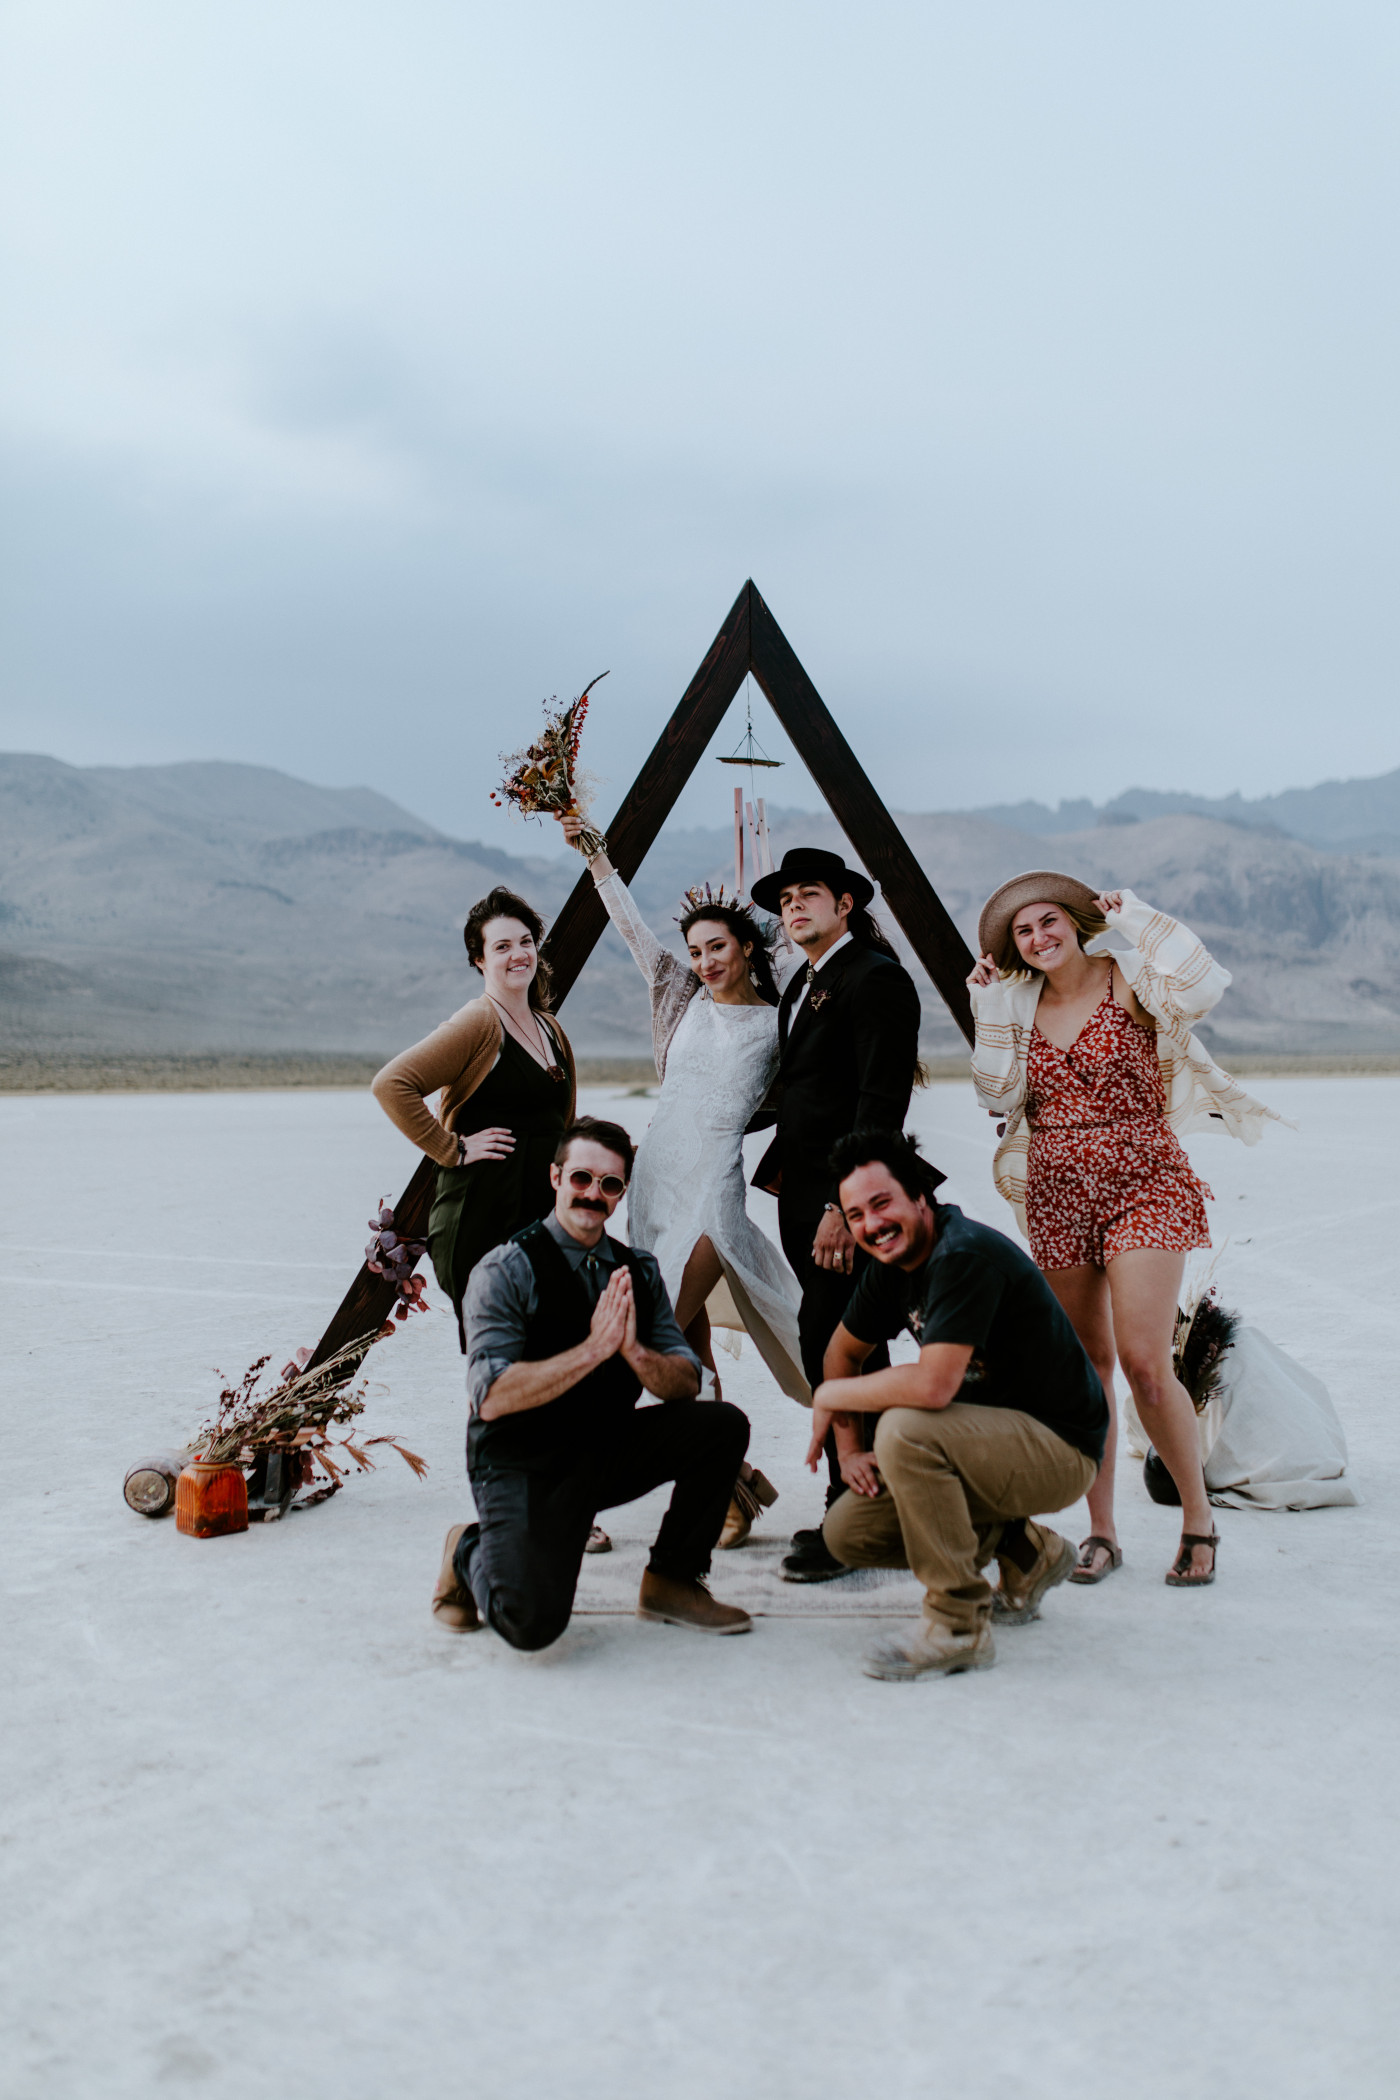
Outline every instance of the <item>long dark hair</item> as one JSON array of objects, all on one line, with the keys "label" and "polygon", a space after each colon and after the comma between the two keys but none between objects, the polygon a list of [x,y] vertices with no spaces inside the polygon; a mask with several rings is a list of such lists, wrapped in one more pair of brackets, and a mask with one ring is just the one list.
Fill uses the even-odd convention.
[{"label": "long dark hair", "polygon": [[[462,933],[470,963],[480,971],[484,958],[484,934],[486,925],[495,918],[512,918],[522,923],[530,930],[538,951],[544,939],[545,922],[527,901],[507,887],[498,885],[471,907]],[[552,980],[548,962],[541,956],[535,976],[529,988],[529,1003],[535,1010],[548,1013],[551,1009]]]},{"label": "long dark hair", "polygon": [[749,966],[755,988],[766,1003],[776,1006],[780,1000],[773,969],[772,954],[776,936],[773,930],[762,926],[748,907],[723,903],[708,903],[691,908],[679,921],[682,937],[687,939],[694,924],[707,921],[723,924],[741,947],[750,946]]},{"label": "long dark hair", "polygon": [[[879,924],[866,907],[853,907],[847,921],[847,929],[856,944],[876,952],[888,959],[898,963],[899,955]],[[928,1087],[931,1075],[928,1066],[920,1056],[915,1061],[913,1083],[915,1088]]]},{"label": "long dark hair", "polygon": [[847,920],[847,930],[856,944],[875,951],[893,961],[899,961],[897,952],[879,924],[864,906],[853,906]]}]

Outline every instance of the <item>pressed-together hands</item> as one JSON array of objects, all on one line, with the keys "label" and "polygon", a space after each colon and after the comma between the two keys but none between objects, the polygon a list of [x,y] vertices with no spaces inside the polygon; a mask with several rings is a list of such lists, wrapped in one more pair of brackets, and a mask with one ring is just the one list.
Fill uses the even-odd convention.
[{"label": "pressed-together hands", "polygon": [[666,1356],[639,1341],[637,1311],[632,1272],[623,1264],[614,1270],[595,1307],[584,1349],[598,1365],[620,1354],[647,1391],[660,1400],[694,1398],[700,1381],[688,1358]]},{"label": "pressed-together hands", "polygon": [[636,1307],[630,1268],[620,1264],[609,1279],[595,1306],[590,1327],[590,1347],[599,1364],[620,1353],[630,1362],[637,1345]]},{"label": "pressed-together hands", "polygon": [[511,1362],[491,1386],[479,1409],[484,1420],[538,1408],[563,1394],[617,1354],[622,1356],[647,1391],[660,1400],[694,1398],[700,1381],[689,1356],[667,1356],[640,1343],[631,1270],[624,1265],[615,1269],[594,1307],[587,1339],[552,1358]]}]

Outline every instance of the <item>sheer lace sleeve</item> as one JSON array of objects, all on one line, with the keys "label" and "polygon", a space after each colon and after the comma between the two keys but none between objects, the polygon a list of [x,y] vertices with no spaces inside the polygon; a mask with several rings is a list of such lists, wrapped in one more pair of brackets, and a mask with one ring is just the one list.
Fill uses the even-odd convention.
[{"label": "sheer lace sleeve", "polygon": [[661,943],[644,920],[622,878],[615,871],[597,884],[598,893],[613,923],[621,933],[649,986],[654,988],[676,972],[686,968]]}]

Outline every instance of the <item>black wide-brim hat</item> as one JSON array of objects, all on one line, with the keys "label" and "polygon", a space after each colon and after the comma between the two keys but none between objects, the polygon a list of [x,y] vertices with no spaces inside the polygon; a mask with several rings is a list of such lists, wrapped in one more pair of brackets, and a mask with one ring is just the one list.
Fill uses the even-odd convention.
[{"label": "black wide-brim hat", "polygon": [[874,896],[874,886],[865,875],[847,867],[839,854],[816,847],[795,847],[785,853],[780,868],[754,882],[750,892],[753,900],[761,909],[779,915],[781,892],[786,885],[802,881],[817,881],[828,887],[837,900],[843,894],[850,894],[856,908],[868,905]]}]

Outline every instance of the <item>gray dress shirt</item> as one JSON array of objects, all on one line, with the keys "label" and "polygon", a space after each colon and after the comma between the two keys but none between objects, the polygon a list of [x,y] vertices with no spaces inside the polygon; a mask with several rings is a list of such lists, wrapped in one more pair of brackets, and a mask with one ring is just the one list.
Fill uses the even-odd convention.
[{"label": "gray dress shirt", "polygon": [[[534,1269],[525,1250],[507,1241],[484,1256],[471,1272],[464,1304],[467,1345],[467,1395],[475,1415],[494,1382],[509,1366],[524,1357],[526,1327],[537,1308],[538,1293]],[[632,1249],[638,1337],[642,1345],[659,1354],[681,1357],[702,1369],[679,1327],[654,1256]],[[619,1259],[606,1233],[594,1250],[585,1249],[550,1213],[543,1222],[580,1280],[591,1305],[595,1305]]]}]

